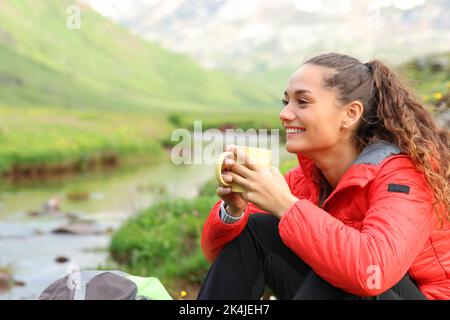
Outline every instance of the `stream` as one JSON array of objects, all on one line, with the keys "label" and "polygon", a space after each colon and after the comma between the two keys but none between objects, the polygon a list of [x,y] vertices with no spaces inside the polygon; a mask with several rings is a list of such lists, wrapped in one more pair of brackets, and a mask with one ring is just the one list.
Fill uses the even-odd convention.
[{"label": "stream", "polygon": [[[53,281],[64,276],[70,264],[75,264],[81,269],[96,268],[104,263],[108,256],[108,247],[112,231],[117,229],[123,221],[140,210],[160,200],[175,197],[193,198],[197,196],[201,186],[213,176],[213,170],[204,165],[177,166],[172,164],[160,164],[136,169],[116,172],[111,174],[88,176],[56,186],[19,188],[15,190],[0,190],[0,266],[11,268],[15,279],[25,284],[0,293],[0,299],[36,299],[42,291]],[[95,221],[95,229],[83,234],[53,233],[55,229],[69,225],[70,216]],[[67,194],[80,189],[79,185],[83,185],[83,190],[89,190],[89,198],[82,200],[70,200]],[[52,201],[59,201],[60,212],[41,214],[33,213],[41,211],[44,203],[52,203]],[[63,263],[56,262],[56,258],[69,259]]]}]

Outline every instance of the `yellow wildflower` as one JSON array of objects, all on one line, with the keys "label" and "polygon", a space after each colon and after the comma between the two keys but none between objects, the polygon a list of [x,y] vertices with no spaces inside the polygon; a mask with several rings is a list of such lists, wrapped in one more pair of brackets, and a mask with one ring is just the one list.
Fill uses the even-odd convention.
[{"label": "yellow wildflower", "polygon": [[436,92],[433,96],[435,100],[441,100],[442,98],[442,93],[440,92]]},{"label": "yellow wildflower", "polygon": [[184,297],[187,296],[187,292],[183,290],[182,290],[180,294],[182,296],[180,297]]}]

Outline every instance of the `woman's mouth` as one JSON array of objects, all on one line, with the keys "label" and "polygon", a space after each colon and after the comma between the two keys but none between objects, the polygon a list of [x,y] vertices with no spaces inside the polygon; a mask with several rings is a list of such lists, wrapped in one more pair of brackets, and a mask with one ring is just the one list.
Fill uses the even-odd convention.
[{"label": "woman's mouth", "polygon": [[303,133],[304,131],[305,133],[305,129],[301,128],[286,128],[286,135],[288,136],[299,135]]}]

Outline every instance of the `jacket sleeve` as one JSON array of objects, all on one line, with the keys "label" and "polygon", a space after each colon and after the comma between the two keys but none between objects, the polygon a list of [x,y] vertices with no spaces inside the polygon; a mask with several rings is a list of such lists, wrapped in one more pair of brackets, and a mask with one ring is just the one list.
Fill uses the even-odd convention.
[{"label": "jacket sleeve", "polygon": [[[290,248],[320,276],[331,284],[353,294],[364,297],[378,295],[390,289],[403,277],[424,245],[431,232],[435,220],[432,208],[432,192],[425,182],[423,175],[411,169],[415,172],[395,171],[381,175],[373,181],[369,193],[370,206],[364,218],[361,231],[346,225],[306,199],[299,200],[289,209],[281,219],[279,226],[280,235],[286,245]],[[393,183],[411,186],[409,194],[388,191],[388,186]]]},{"label": "jacket sleeve", "polygon": [[[243,217],[239,220],[231,224],[223,222],[220,216],[220,208],[221,200],[219,200],[213,207],[204,224],[202,232],[201,245],[203,253],[208,261],[213,262],[224,246],[229,242],[238,237],[245,227],[248,220],[249,214],[258,213],[268,213],[251,203],[246,206]],[[290,170],[285,176],[286,182],[290,183],[290,177],[293,170]]]}]

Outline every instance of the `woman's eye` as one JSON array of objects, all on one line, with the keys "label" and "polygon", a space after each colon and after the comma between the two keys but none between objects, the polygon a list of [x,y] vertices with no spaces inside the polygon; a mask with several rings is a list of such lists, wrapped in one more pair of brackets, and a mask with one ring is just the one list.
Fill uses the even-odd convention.
[{"label": "woman's eye", "polygon": [[[298,104],[302,105],[310,103],[306,100],[302,99],[297,101],[298,103]],[[290,102],[285,99],[282,99],[281,101],[284,106],[288,105],[289,103]]]}]

